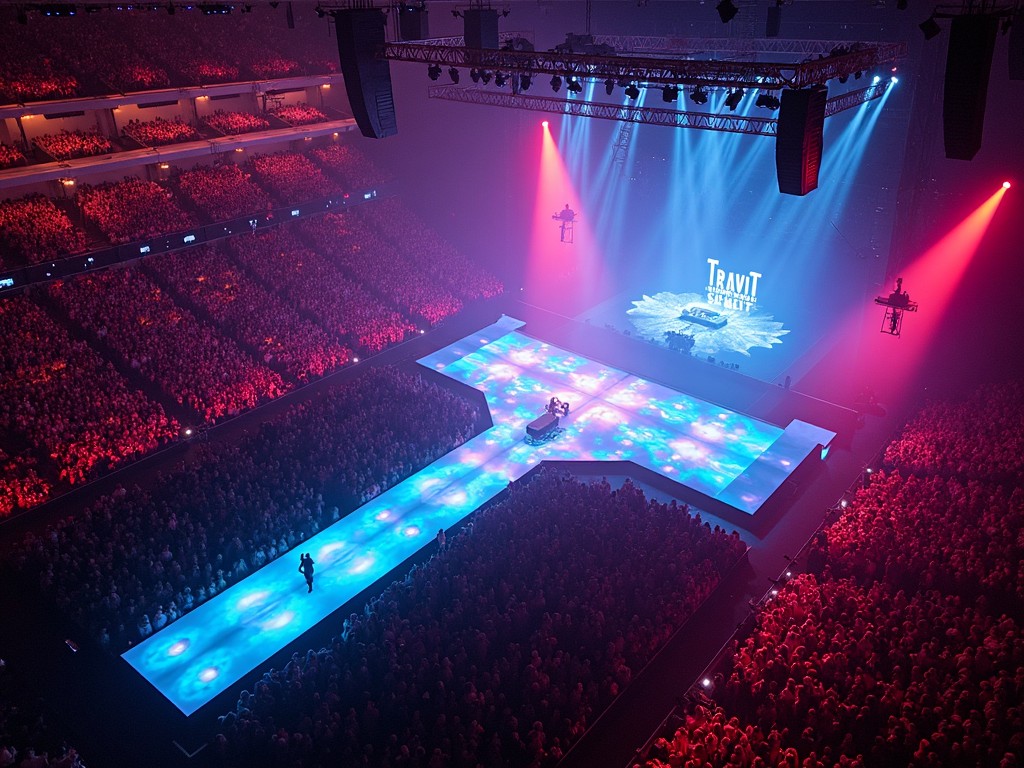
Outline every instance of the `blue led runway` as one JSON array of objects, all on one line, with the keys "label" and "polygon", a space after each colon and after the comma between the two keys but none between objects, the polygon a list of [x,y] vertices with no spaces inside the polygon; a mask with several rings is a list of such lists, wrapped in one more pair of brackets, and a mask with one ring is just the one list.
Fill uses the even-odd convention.
[{"label": "blue led runway", "polygon": [[[421,360],[421,364],[484,392],[494,426],[386,492],[125,653],[123,657],[178,708],[188,716],[431,541],[439,528],[451,527],[543,460],[630,460],[752,515],[807,455],[835,434],[796,420],[784,430],[537,341],[515,330],[523,324],[508,317]],[[538,447],[525,444],[525,426],[541,413],[551,395],[571,404],[563,435]],[[315,590],[309,595],[298,567],[302,552],[310,553],[316,565]]]}]

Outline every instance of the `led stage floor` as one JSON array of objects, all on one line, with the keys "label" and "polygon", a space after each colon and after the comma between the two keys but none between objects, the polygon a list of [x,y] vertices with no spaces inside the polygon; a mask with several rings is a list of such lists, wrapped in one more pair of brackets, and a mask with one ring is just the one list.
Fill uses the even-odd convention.
[{"label": "led stage floor", "polygon": [[[818,444],[827,445],[835,433],[796,421],[784,430],[533,339],[515,330],[523,324],[507,316],[483,330],[421,359],[419,363],[484,392],[494,426],[196,609],[122,656],[186,715],[191,714],[427,544],[439,529],[451,527],[543,460],[631,460],[751,515]],[[524,443],[525,425],[537,417],[552,394],[572,405],[564,433],[554,440],[535,447]],[[315,591],[309,595],[298,569],[300,552],[310,552],[316,564]]]}]

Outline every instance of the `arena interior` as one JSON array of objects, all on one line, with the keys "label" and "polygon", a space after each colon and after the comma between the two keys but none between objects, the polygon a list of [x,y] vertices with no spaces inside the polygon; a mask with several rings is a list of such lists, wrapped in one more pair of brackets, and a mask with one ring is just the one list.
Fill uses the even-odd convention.
[{"label": "arena interior", "polygon": [[1018,0],[931,5],[919,0],[303,0],[3,3],[0,16],[0,768],[314,768],[692,768],[1021,767],[1024,763],[1024,359],[1021,350],[1024,10]]}]

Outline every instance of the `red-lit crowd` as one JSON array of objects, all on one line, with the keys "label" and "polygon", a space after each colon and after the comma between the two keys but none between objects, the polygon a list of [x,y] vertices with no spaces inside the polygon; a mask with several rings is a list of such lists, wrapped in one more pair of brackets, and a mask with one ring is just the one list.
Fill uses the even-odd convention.
[{"label": "red-lit crowd", "polygon": [[278,152],[267,155],[255,154],[249,163],[253,173],[263,187],[271,192],[278,201],[284,204],[299,203],[340,193],[340,188],[336,183],[326,177],[318,167],[306,156],[293,152]]},{"label": "red-lit crowd", "polygon": [[[69,253],[85,249],[85,235],[76,228],[66,214],[54,204],[53,200],[43,195],[35,194],[20,198],[0,201],[0,268],[15,266],[10,260],[10,255],[29,263],[37,263],[51,259],[61,258]],[[9,254],[7,259],[3,258],[5,253]]]},{"label": "red-lit crowd", "polygon": [[267,366],[301,382],[320,377],[351,362],[352,352],[329,335],[318,325],[300,316],[294,307],[249,277],[222,251],[207,246],[183,252],[172,257],[155,261],[151,266],[160,279],[216,323],[217,328],[246,345]]},{"label": "red-lit crowd", "polygon": [[167,119],[158,117],[151,121],[129,120],[122,129],[124,134],[145,146],[157,146],[194,140],[200,138],[199,134],[192,126],[177,118]]},{"label": "red-lit crowd", "polygon": [[206,213],[212,221],[221,221],[261,211],[271,206],[270,196],[253,182],[250,175],[231,163],[215,166],[197,166],[192,170],[181,173],[177,180],[177,185],[183,196],[193,205]]},{"label": "red-lit crowd", "polygon": [[283,105],[269,109],[271,114],[289,124],[295,126],[310,124],[327,121],[328,117],[319,109],[306,103],[299,103],[290,105]]},{"label": "red-lit crowd", "polygon": [[204,122],[213,129],[225,135],[235,135],[257,131],[267,130],[271,127],[269,121],[258,115],[243,112],[233,111],[216,110],[215,112],[203,118]]},{"label": "red-lit crowd", "polygon": [[[0,354],[0,367],[5,389],[0,401],[0,429],[9,439],[17,434],[33,448],[38,457],[49,461],[58,480],[74,485],[94,476],[97,472],[118,467],[149,452],[177,435],[178,423],[164,413],[163,408],[129,385],[114,367],[85,342],[74,338],[36,304],[20,295],[0,300],[0,331],[6,341]],[[17,466],[7,466],[12,470],[25,469],[25,474],[3,476],[15,495],[5,506],[15,501],[22,507],[32,506],[49,486],[36,481],[38,462],[27,457]]]},{"label": "red-lit crowd", "polygon": [[614,491],[606,482],[586,484],[554,472],[545,472],[528,482],[512,485],[506,498],[476,515],[467,531],[440,542],[442,549],[347,619],[327,646],[295,654],[283,669],[270,670],[255,678],[223,718],[216,746],[222,765],[313,765],[448,766],[471,768],[480,765],[553,766],[714,588],[722,575],[746,551],[738,536],[704,524],[684,506],[654,502],[629,483]]},{"label": "red-lit crowd", "polygon": [[759,610],[752,633],[739,641],[714,682],[713,696],[689,707],[681,723],[660,737],[643,763],[648,768],[714,766],[779,766],[809,768],[840,766],[1019,766],[1024,760],[1024,592],[1024,493],[1019,484],[1024,408],[1021,382],[982,387],[967,399],[932,403],[915,416],[886,451],[886,470],[875,473],[838,518],[815,536],[804,559],[807,572],[796,576]]},{"label": "red-lit crowd", "polygon": [[78,201],[84,214],[115,244],[125,243],[153,238],[163,234],[184,230],[196,224],[193,217],[179,207],[170,191],[156,183],[133,177],[125,177],[124,181],[103,183],[95,186],[83,185],[78,190]]},{"label": "red-lit crowd", "polygon": [[109,139],[97,131],[67,130],[63,129],[56,133],[39,135],[33,139],[33,143],[38,146],[41,150],[56,160],[65,160],[109,153],[115,150]]},{"label": "red-lit crowd", "polygon": [[236,342],[173,301],[152,279],[139,269],[123,269],[103,272],[51,284],[47,293],[72,320],[86,330],[93,340],[146,380],[154,384],[179,405],[186,405],[205,422],[214,422],[226,416],[232,416],[282,394],[289,388],[279,374],[250,356]]}]

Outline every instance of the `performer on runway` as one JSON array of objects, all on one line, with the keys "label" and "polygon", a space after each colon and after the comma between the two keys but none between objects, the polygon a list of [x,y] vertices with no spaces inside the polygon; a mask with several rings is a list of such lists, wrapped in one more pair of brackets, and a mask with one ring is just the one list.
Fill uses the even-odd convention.
[{"label": "performer on runway", "polygon": [[302,554],[300,565],[298,569],[304,576],[308,587],[308,593],[313,592],[314,568],[314,562],[309,554]]}]

